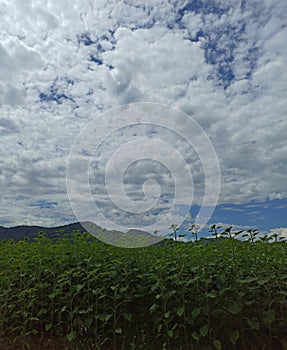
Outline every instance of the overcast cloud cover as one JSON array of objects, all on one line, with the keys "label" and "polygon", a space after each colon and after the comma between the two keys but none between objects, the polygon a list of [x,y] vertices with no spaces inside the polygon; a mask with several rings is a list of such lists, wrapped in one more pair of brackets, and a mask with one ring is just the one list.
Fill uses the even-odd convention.
[{"label": "overcast cloud cover", "polygon": [[[0,0],[0,180],[1,192],[0,225],[33,224],[53,226],[76,221],[68,200],[65,181],[67,160],[72,145],[80,131],[97,116],[119,105],[136,102],[156,102],[178,108],[194,118],[204,130],[214,145],[221,166],[221,187],[219,203],[243,204],[253,201],[264,201],[287,198],[287,144],[286,140],[287,82],[287,2],[283,0],[215,0],[155,0],[151,1],[125,0],[68,1],[34,0]],[[142,192],[135,181],[143,172],[139,164],[130,174],[129,191],[137,198]],[[202,176],[196,165],[193,181],[195,190],[201,186]],[[200,189],[192,204],[201,205]],[[169,178],[168,172],[163,172],[159,164],[157,173]],[[190,150],[185,150],[186,144],[178,146],[186,156]],[[118,146],[116,138],[108,144]],[[108,154],[103,152],[99,160]]]}]

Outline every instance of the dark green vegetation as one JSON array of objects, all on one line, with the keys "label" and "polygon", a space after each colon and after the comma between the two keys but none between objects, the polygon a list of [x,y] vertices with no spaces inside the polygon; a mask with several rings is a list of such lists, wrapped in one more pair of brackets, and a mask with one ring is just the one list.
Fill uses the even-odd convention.
[{"label": "dark green vegetation", "polygon": [[17,241],[7,240],[0,242],[0,264],[1,268],[0,283],[0,349],[88,349],[119,350],[142,349],[151,350],[170,349],[174,350],[203,349],[287,349],[286,333],[287,329],[287,246],[285,242],[252,241],[241,242],[230,237],[215,244],[185,243],[151,246],[139,249],[125,249],[107,245],[86,234],[75,233],[74,237],[60,238],[54,243],[43,234],[32,241],[22,240]]}]

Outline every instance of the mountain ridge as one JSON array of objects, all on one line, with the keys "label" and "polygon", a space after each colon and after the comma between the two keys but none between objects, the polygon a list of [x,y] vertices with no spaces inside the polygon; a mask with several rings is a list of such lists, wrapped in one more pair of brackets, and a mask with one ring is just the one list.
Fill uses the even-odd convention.
[{"label": "mountain ridge", "polygon": [[104,242],[119,246],[131,247],[149,245],[158,243],[164,239],[163,237],[158,237],[147,232],[136,229],[131,229],[126,233],[119,231],[105,229],[95,224],[88,222],[83,223],[77,222],[55,227],[45,227],[36,225],[32,226],[26,225],[20,225],[7,228],[0,225],[0,240],[5,240],[10,239],[17,240],[21,240],[26,238],[31,239],[36,238],[40,232],[45,232],[48,238],[53,239],[62,234],[64,238],[67,235],[72,235],[74,231],[78,231],[82,233],[87,232],[96,238],[101,240]]}]

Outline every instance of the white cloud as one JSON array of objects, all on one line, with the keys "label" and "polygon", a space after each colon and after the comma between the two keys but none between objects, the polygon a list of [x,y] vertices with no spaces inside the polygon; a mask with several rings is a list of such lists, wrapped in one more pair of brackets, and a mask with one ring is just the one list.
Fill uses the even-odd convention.
[{"label": "white cloud", "polygon": [[280,228],[275,228],[271,230],[270,231],[268,235],[268,236],[273,237],[274,241],[275,239],[274,235],[278,235],[278,239],[286,239],[287,237],[287,229],[286,227],[282,227]]},{"label": "white cloud", "polygon": [[[102,112],[121,104],[139,101],[150,101],[167,104],[181,109],[196,119],[208,134],[216,149],[221,164],[222,176],[221,202],[239,203],[270,198],[283,198],[287,196],[286,173],[286,93],[287,87],[286,50],[286,4],[284,0],[246,2],[244,12],[238,1],[208,3],[201,11],[195,7],[188,10],[186,1],[107,1],[40,1],[1,0],[0,5],[0,142],[1,185],[5,200],[1,204],[2,223],[24,222],[28,216],[31,223],[42,220],[42,209],[28,206],[38,197],[59,203],[57,208],[45,209],[46,224],[60,224],[64,218],[74,218],[68,205],[65,184],[65,166],[70,148],[81,128]],[[195,201],[200,202],[199,194],[203,191],[203,175],[199,160],[189,148],[168,133],[162,133],[162,137],[174,146],[192,162],[195,187]],[[129,177],[133,182],[139,175],[135,170]],[[117,140],[111,140],[111,149],[120,145]],[[16,201],[18,195],[27,196],[26,200]],[[109,152],[101,155],[103,163]],[[131,187],[130,193],[140,193]],[[222,14],[214,10],[222,8]]]}]

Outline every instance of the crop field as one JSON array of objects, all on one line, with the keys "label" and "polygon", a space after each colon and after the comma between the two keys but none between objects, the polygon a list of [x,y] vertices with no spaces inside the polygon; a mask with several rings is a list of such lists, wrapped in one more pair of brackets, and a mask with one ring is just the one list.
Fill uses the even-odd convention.
[{"label": "crop field", "polygon": [[0,350],[15,349],[57,349],[147,350],[238,349],[246,350],[273,349],[287,349],[287,246],[286,242],[250,241],[242,242],[231,237],[213,244],[175,242],[171,244],[150,246],[145,248],[129,249],[114,247],[103,243],[89,235],[75,232],[73,237],[58,238],[53,241],[41,233],[35,240],[5,240],[0,242]]}]

